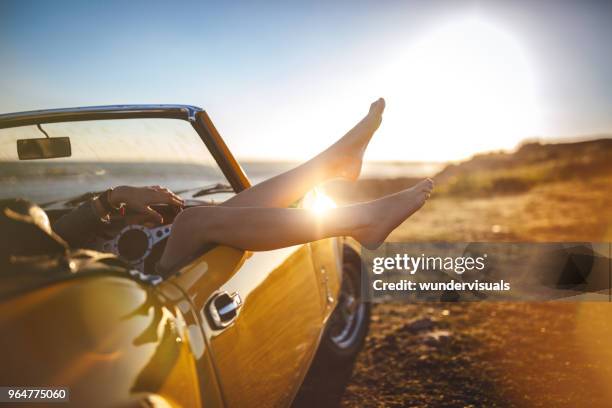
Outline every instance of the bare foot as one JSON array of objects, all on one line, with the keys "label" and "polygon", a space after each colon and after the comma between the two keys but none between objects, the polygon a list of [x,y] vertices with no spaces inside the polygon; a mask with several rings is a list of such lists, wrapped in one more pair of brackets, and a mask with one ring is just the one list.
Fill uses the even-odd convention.
[{"label": "bare foot", "polygon": [[375,249],[379,247],[390,233],[404,221],[422,207],[429,197],[433,188],[433,181],[429,178],[420,182],[411,188],[382,198],[374,201],[363,204],[364,217],[368,220],[364,227],[358,229],[352,236],[368,249]]},{"label": "bare foot", "polygon": [[353,180],[357,179],[361,171],[363,155],[368,144],[371,138],[382,122],[382,116],[385,106],[384,98],[380,98],[371,105],[368,114],[356,125],[339,140],[331,146],[320,155],[322,162],[325,163],[332,177],[339,177]]}]

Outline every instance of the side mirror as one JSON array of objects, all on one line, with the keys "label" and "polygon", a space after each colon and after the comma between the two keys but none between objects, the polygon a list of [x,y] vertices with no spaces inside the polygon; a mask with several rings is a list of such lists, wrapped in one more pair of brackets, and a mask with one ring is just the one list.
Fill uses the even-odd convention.
[{"label": "side mirror", "polygon": [[50,158],[71,157],[71,145],[69,137],[55,137],[53,138],[44,138],[22,139],[17,140],[17,149],[19,160],[48,159]]}]

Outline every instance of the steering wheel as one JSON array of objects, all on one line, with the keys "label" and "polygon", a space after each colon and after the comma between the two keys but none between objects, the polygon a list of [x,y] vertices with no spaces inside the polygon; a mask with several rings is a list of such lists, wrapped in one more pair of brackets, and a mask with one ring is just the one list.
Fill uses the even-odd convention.
[{"label": "steering wheel", "polygon": [[124,227],[113,239],[98,241],[95,246],[98,250],[115,254],[121,259],[129,264],[133,268],[144,273],[145,263],[146,258],[150,255],[155,245],[169,236],[172,228],[172,224],[167,224],[152,228],[137,224],[132,224]]}]

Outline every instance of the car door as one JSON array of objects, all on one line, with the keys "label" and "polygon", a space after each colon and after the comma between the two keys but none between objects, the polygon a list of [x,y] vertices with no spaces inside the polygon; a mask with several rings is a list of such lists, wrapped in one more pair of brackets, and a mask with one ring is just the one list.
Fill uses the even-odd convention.
[{"label": "car door", "polygon": [[308,368],[317,346],[322,327],[323,311],[321,304],[321,287],[314,270],[309,245],[301,245],[278,250],[252,253],[221,246],[215,247],[179,271],[171,280],[187,294],[201,322],[226,404],[231,407],[266,406],[285,406],[290,404]]},{"label": "car door", "polygon": [[[323,293],[320,278],[315,271],[309,245],[301,245],[272,251],[248,252],[222,246],[216,246],[194,260],[169,279],[186,294],[200,323],[223,396],[225,404],[230,407],[269,406],[286,406],[291,402],[307,371],[320,339],[324,320]],[[209,150],[232,187],[238,192],[251,184],[205,112],[199,112],[192,124]]]}]

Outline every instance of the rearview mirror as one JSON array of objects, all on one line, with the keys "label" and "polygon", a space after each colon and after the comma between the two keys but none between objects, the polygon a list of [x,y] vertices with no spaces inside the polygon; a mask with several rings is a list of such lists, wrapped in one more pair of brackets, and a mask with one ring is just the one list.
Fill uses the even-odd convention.
[{"label": "rearview mirror", "polygon": [[53,138],[45,138],[23,139],[17,140],[17,149],[19,160],[46,159],[50,158],[71,157],[71,146],[69,137],[55,137]]}]

